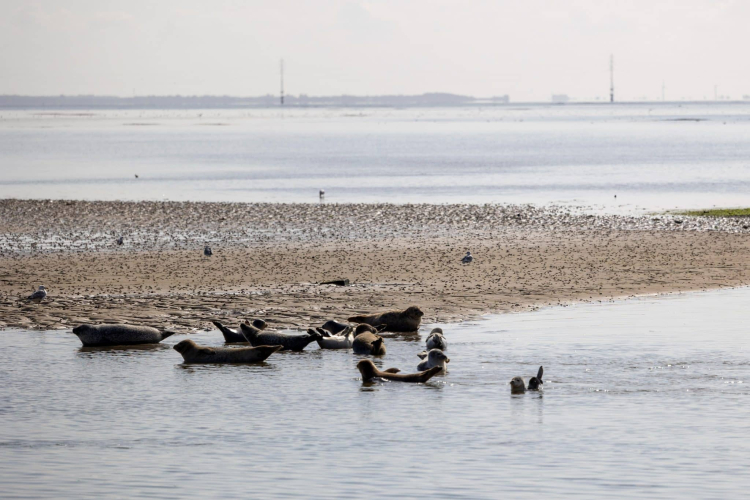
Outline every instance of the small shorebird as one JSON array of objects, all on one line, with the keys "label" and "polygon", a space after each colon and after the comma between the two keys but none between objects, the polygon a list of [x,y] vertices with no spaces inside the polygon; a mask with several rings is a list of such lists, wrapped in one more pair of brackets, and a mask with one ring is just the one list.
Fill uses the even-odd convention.
[{"label": "small shorebird", "polygon": [[325,197],[325,191],[321,189],[319,192],[319,196],[321,199]]},{"label": "small shorebird", "polygon": [[35,291],[29,296],[27,298],[37,303],[39,303],[47,297],[47,293],[46,289],[44,285],[40,285],[36,291]]},{"label": "small shorebird", "polygon": [[473,258],[470,251],[467,251],[466,255],[463,258],[461,262],[465,264],[471,263],[473,260]]},{"label": "small shorebird", "polygon": [[204,256],[212,256],[212,254],[213,254],[211,249],[210,246],[206,245],[204,248]]},{"label": "small shorebird", "polygon": [[116,241],[117,245],[123,245],[124,242],[123,237],[124,236],[120,236]]}]

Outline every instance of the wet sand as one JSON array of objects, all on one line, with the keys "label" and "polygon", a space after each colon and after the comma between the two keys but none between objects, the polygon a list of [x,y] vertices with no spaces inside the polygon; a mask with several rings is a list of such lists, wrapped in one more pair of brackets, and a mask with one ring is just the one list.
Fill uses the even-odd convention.
[{"label": "wet sand", "polygon": [[[745,219],[672,216],[594,216],[555,207],[480,205],[375,205],[29,201],[0,200],[0,326],[30,329],[70,328],[82,322],[124,322],[180,329],[213,329],[213,318],[233,325],[246,318],[262,317],[273,327],[300,328],[369,311],[418,305],[426,312],[424,322],[456,321],[490,313],[516,311],[576,301],[598,301],[643,294],[712,289],[750,284],[750,227]],[[38,305],[23,299],[41,283],[49,288],[49,298]],[[347,277],[353,284],[343,288],[318,282]],[[460,258],[470,249],[476,260],[470,265],[461,265]],[[204,243],[212,246],[214,257],[202,256]],[[126,241],[121,247],[114,242],[120,234]]]}]

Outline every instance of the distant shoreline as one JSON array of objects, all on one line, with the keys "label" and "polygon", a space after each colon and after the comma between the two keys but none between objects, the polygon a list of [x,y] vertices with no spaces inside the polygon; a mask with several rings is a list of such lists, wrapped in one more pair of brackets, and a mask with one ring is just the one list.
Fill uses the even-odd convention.
[{"label": "distant shoreline", "polygon": [[609,102],[605,100],[571,100],[563,102],[547,101],[512,101],[508,95],[485,97],[477,97],[445,93],[429,93],[417,95],[355,96],[351,95],[327,96],[286,96],[282,106],[277,95],[251,96],[134,96],[130,97],[85,95],[65,96],[42,96],[0,95],[0,110],[47,110],[66,109],[70,110],[133,109],[137,110],[154,109],[236,109],[333,108],[400,108],[510,106],[586,106],[595,105],[610,106],[647,105],[656,106],[693,105],[727,105],[750,104],[750,99],[732,100],[658,101],[646,101],[638,100]]},{"label": "distant shoreline", "polygon": [[[425,312],[425,323],[457,321],[492,313],[519,311],[573,302],[593,302],[638,295],[743,286],[750,284],[750,233],[741,220],[672,216],[621,217],[575,214],[561,208],[500,205],[278,204],[147,202],[86,202],[39,200],[0,200],[0,328],[47,329],[70,328],[80,323],[117,321],[190,330],[212,329],[211,319],[230,324],[258,316],[276,327],[303,328],[363,312],[419,305]],[[37,305],[23,300],[40,283],[50,288],[51,301]],[[353,285],[342,287],[317,283],[347,277]],[[471,250],[476,260],[467,266],[459,262],[466,250]],[[203,257],[203,244],[212,246],[213,257]],[[123,236],[124,245],[115,245],[116,237]]]}]

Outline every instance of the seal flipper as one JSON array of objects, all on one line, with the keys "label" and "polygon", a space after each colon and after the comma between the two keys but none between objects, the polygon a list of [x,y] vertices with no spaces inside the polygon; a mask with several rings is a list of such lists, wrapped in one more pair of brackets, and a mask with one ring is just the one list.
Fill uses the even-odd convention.
[{"label": "seal flipper", "polygon": [[542,378],[543,372],[543,367],[540,366],[539,370],[536,377],[533,377],[529,380],[528,385],[528,390],[539,390],[539,386],[544,383],[543,382]]},{"label": "seal flipper", "polygon": [[164,330],[161,332],[162,340],[163,340],[171,336],[179,333],[179,332],[168,330]]},{"label": "seal flipper", "polygon": [[424,359],[426,358],[428,354],[427,351],[423,351],[417,354],[417,355],[420,359]]}]

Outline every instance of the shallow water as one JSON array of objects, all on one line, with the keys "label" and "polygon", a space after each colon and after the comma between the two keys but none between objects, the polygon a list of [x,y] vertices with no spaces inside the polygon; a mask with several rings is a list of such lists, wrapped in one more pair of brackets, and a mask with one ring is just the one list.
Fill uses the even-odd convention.
[{"label": "shallow water", "polygon": [[541,105],[401,109],[379,108],[315,108],[216,110],[65,110],[0,111],[0,197],[57,199],[300,202],[318,202],[318,189],[325,189],[327,202],[528,203],[582,205],[609,212],[627,212],[691,207],[750,206],[750,103],[655,103],[643,104],[545,106]]},{"label": "shallow water", "polygon": [[[217,497],[282,497],[295,494],[313,498],[375,497],[513,498],[547,496],[669,498],[679,497],[726,498],[744,496],[749,486],[750,368],[746,305],[750,289],[731,290],[546,309],[538,312],[495,316],[479,322],[443,326],[449,340],[450,374],[419,385],[384,383],[364,387],[354,366],[359,357],[344,351],[320,351],[314,345],[302,353],[280,353],[259,366],[185,366],[171,347],[183,337],[171,337],[160,346],[134,349],[84,349],[70,332],[0,332],[4,361],[0,366],[0,489],[5,497],[143,497],[154,498]],[[388,355],[376,364],[411,370],[416,367],[427,326],[419,338],[388,339]],[[510,396],[508,382],[513,375],[533,376],[540,364],[545,366],[544,392]],[[201,344],[221,345],[221,335],[214,330],[190,337]]]}]

